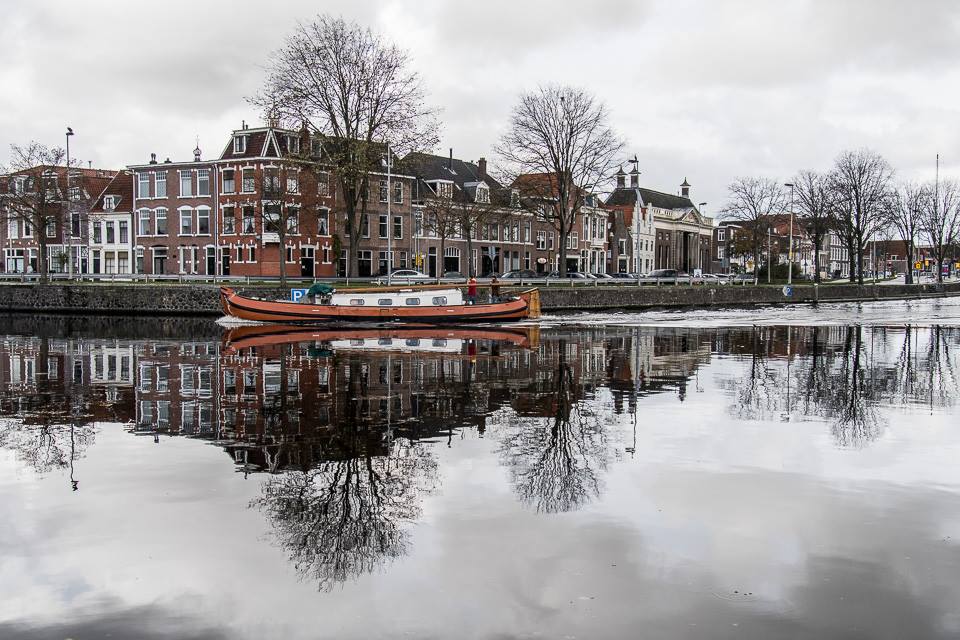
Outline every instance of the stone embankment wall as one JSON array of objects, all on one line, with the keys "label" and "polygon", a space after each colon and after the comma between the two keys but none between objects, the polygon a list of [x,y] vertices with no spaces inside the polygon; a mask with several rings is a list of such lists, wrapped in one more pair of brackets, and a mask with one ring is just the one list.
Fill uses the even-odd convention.
[{"label": "stone embankment wall", "polygon": [[[540,288],[542,309],[547,312],[576,310],[591,311],[622,309],[745,306],[751,305],[896,299],[960,295],[960,282],[944,285],[835,285],[816,287],[808,285],[794,287],[792,297],[785,297],[779,287],[723,286],[714,288],[688,285],[631,287],[553,286]],[[134,284],[108,285],[92,284],[72,285],[2,284],[0,288],[0,311],[92,314],[153,315],[221,315],[218,287],[207,285],[142,285]],[[276,287],[241,287],[241,292],[269,299],[287,298],[290,292]]]}]

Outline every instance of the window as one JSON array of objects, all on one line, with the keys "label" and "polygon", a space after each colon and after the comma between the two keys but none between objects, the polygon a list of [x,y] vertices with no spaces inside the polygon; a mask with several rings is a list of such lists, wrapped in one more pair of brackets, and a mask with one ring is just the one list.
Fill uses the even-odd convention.
[{"label": "window", "polygon": [[210,235],[210,209],[206,208],[197,208],[197,234],[202,235]]},{"label": "window", "polygon": [[323,171],[317,172],[318,188],[318,196],[328,196],[331,194],[330,183],[330,176],[329,172]]},{"label": "window", "polygon": [[236,189],[235,178],[235,169],[224,169],[222,173],[223,185],[223,193],[234,193]]},{"label": "window", "polygon": [[280,194],[280,181],[279,168],[275,167],[268,167],[264,169],[264,197],[274,197]]},{"label": "window", "polygon": [[379,238],[387,238],[388,230],[388,219],[386,215],[379,215]]},{"label": "window", "polygon": [[279,233],[280,229],[279,226],[281,222],[281,205],[277,203],[271,204],[264,204],[263,221],[263,231],[266,232]]},{"label": "window", "polygon": [[197,196],[210,196],[210,184],[209,169],[197,169]]},{"label": "window", "polygon": [[554,249],[554,232],[550,231],[547,236],[547,249],[550,250]]},{"label": "window", "polygon": [[102,237],[101,226],[102,226],[100,222],[94,222],[93,227],[93,242],[97,244],[102,243]]},{"label": "window", "polygon": [[288,152],[292,154],[299,154],[301,149],[299,137],[291,135],[287,136],[287,144]]},{"label": "window", "polygon": [[25,221],[23,227],[23,238],[33,238],[33,225],[29,222]]},{"label": "window", "polygon": [[387,181],[385,180],[379,180],[379,201],[384,203],[388,201],[388,196]]},{"label": "window", "polygon": [[159,198],[163,198],[167,197],[167,186],[166,184],[167,176],[165,171],[158,171],[154,173],[155,181],[155,197]]},{"label": "window", "polygon": [[112,211],[116,208],[115,197],[116,196],[108,195],[104,197],[104,203],[103,207],[105,211]]},{"label": "window", "polygon": [[513,224],[512,231],[512,238],[511,238],[513,242],[519,242],[520,236],[520,225],[518,222]]},{"label": "window", "polygon": [[236,251],[235,262],[239,262],[237,263],[243,262],[243,251],[242,247],[238,246],[237,248],[236,246]]},{"label": "window", "polygon": [[437,182],[438,190],[438,196],[445,198],[452,198],[453,194],[453,187],[452,183],[446,182]]},{"label": "window", "polygon": [[193,229],[192,230],[193,210],[188,208],[179,209],[180,230],[178,234],[182,236],[187,235],[192,235]]},{"label": "window", "polygon": [[138,178],[138,198],[150,198],[150,174],[147,172],[141,172],[137,174]]},{"label": "window", "polygon": [[519,208],[520,204],[520,199],[518,190],[511,190],[510,203],[511,207],[515,208]]},{"label": "window", "polygon": [[125,220],[118,222],[119,228],[119,241],[121,244],[125,244],[129,242],[129,237],[128,222]]},{"label": "window", "polygon": [[524,228],[523,239],[524,243],[531,243],[531,222],[524,222]]},{"label": "window", "polygon": [[248,247],[248,262],[256,262],[256,248],[253,244]]},{"label": "window", "polygon": [[247,135],[238,135],[234,137],[234,147],[233,152],[236,154],[244,153],[246,151],[247,141]]},{"label": "window", "polygon": [[223,208],[223,225],[222,234],[235,234],[235,207],[231,206]]},{"label": "window", "polygon": [[329,210],[325,209],[321,209],[318,214],[318,220],[317,233],[321,236],[329,236]]},{"label": "window", "polygon": [[150,234],[150,225],[151,219],[150,211],[146,209],[140,209],[138,221],[139,219],[138,235],[145,236]]},{"label": "window", "polygon": [[393,237],[396,239],[403,239],[403,221],[402,216],[393,216]]},{"label": "window", "polygon": [[79,238],[81,234],[80,233],[81,222],[80,217],[80,213],[76,211],[70,213],[71,231],[71,236],[75,238]]},{"label": "window", "polygon": [[[46,224],[46,234],[47,238],[56,238],[56,224],[54,220],[48,220]],[[15,221],[13,225],[16,225]]]},{"label": "window", "polygon": [[536,248],[539,250],[546,250],[546,232],[542,230],[538,230],[536,236]]},{"label": "window", "polygon": [[393,302],[393,300],[388,298],[382,298],[378,300],[378,305],[381,306],[392,306]]},{"label": "window", "polygon": [[163,208],[160,208],[155,211],[156,225],[156,235],[167,235],[167,209]]},{"label": "window", "polygon": [[394,181],[392,185],[393,195],[393,203],[398,204],[402,204],[403,200],[403,186],[402,182],[398,181]]},{"label": "window", "polygon": [[253,206],[244,206],[242,209],[242,233],[247,234],[255,233],[254,210]]},{"label": "window", "polygon": [[106,244],[115,244],[115,227],[112,221],[105,222],[106,235]]},{"label": "window", "polygon": [[244,168],[242,171],[242,178],[241,193],[253,193],[255,190],[255,172],[253,168]]},{"label": "window", "polygon": [[406,298],[405,300],[405,304],[409,306],[415,306],[420,305],[421,301],[420,302],[420,298]]},{"label": "window", "polygon": [[478,185],[476,188],[476,202],[481,203],[489,203],[490,200],[489,195],[489,188],[483,185]]},{"label": "window", "polygon": [[9,219],[8,222],[8,228],[7,232],[10,239],[14,239],[18,238],[19,232],[18,234],[19,228],[18,221],[15,219]]},{"label": "window", "polygon": [[192,171],[180,171],[180,197],[189,197],[193,195],[193,188]]},{"label": "window", "polygon": [[723,229],[718,229],[717,234],[717,239],[720,243],[721,242],[725,240],[725,230]]},{"label": "window", "polygon": [[719,246],[717,250],[717,258],[721,260],[725,258],[725,247],[721,246]]},{"label": "window", "polygon": [[286,192],[294,194],[299,193],[299,178],[297,170],[288,170],[286,180]]},{"label": "window", "polygon": [[447,305],[447,296],[437,296],[432,298],[432,304],[436,306],[442,306]]},{"label": "window", "polygon": [[365,214],[361,216],[361,233],[362,237],[366,238],[370,238],[369,221],[370,214]]},{"label": "window", "polygon": [[291,246],[286,246],[286,262],[291,263],[295,262],[294,257],[294,248]]},{"label": "window", "polygon": [[296,235],[300,233],[299,220],[299,207],[288,207],[287,220],[286,218],[287,233]]}]

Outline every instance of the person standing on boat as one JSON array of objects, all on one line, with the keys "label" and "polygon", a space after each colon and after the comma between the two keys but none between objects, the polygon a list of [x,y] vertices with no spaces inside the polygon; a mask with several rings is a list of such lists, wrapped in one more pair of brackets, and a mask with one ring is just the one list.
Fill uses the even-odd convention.
[{"label": "person standing on boat", "polygon": [[477,296],[477,282],[475,277],[471,277],[468,282],[467,297],[468,303],[472,305],[476,304]]},{"label": "person standing on boat", "polygon": [[491,300],[489,300],[493,303],[501,302],[501,282],[497,278],[495,274],[492,279],[490,284]]}]

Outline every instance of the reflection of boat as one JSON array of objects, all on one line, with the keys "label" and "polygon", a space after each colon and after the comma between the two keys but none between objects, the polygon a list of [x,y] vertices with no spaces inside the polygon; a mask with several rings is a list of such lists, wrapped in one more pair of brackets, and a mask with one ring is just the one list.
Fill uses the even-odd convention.
[{"label": "reflection of boat", "polygon": [[539,328],[535,327],[500,328],[466,327],[447,328],[426,326],[420,327],[380,327],[345,329],[329,329],[311,328],[295,325],[263,325],[232,328],[223,336],[224,351],[232,352],[253,347],[260,348],[267,346],[294,343],[319,342],[329,343],[334,350],[361,349],[397,349],[407,351],[460,351],[463,343],[472,340],[486,340],[496,342],[508,342],[520,347],[529,348],[535,347],[538,341]]},{"label": "reflection of boat", "polygon": [[498,303],[466,304],[460,289],[445,287],[438,288],[420,287],[416,289],[396,287],[347,291],[326,296],[323,304],[264,300],[242,296],[231,288],[221,287],[221,304],[226,314],[240,319],[265,322],[298,323],[335,323],[396,321],[420,323],[481,322],[495,322],[517,320],[540,316],[539,293],[536,288],[521,292],[517,296]]}]

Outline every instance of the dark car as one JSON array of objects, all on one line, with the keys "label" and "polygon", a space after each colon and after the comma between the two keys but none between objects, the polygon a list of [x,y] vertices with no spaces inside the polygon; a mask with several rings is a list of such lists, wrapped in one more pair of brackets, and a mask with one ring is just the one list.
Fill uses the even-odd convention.
[{"label": "dark car", "polygon": [[[574,279],[589,280],[590,278],[586,275],[584,273],[568,271],[565,277],[567,279]],[[552,272],[546,276],[549,279],[560,279],[561,277],[559,272]]]},{"label": "dark car", "polygon": [[621,272],[617,273],[609,274],[611,278],[619,280],[637,280],[639,276],[636,274],[630,273]]},{"label": "dark car", "polygon": [[535,271],[527,269],[520,269],[518,270],[513,270],[505,272],[499,276],[499,279],[504,280],[526,279],[525,280],[543,277],[535,272]]}]

